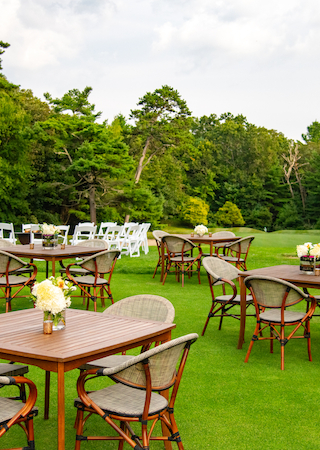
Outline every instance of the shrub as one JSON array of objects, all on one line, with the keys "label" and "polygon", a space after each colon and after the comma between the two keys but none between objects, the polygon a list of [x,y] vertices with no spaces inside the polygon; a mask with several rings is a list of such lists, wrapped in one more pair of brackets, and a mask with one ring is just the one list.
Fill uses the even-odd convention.
[{"label": "shrub", "polygon": [[198,224],[202,224],[207,225],[208,221],[207,218],[209,210],[209,206],[206,202],[199,198],[195,197],[188,197],[185,207],[183,211],[183,218],[189,223],[194,226]]},{"label": "shrub", "polygon": [[243,226],[245,223],[240,210],[235,204],[229,201],[227,201],[217,212],[214,216],[215,219],[218,224],[225,227],[230,226]]}]

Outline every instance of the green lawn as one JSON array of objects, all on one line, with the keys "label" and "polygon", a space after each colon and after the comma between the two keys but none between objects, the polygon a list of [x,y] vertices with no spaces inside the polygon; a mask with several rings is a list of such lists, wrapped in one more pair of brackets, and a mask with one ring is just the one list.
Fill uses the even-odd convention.
[{"label": "green lawn", "polygon": [[[157,259],[157,249],[151,246],[149,254],[136,258],[123,257],[117,263],[112,282],[112,291],[116,302],[127,296],[143,293],[163,295],[172,302],[176,311],[174,337],[193,332],[199,333],[199,339],[191,348],[176,404],[176,417],[184,445],[186,450],[218,449],[240,450],[272,449],[283,450],[320,449],[319,430],[319,399],[320,389],[317,382],[320,375],[320,317],[314,317],[311,324],[313,362],[308,361],[306,340],[290,341],[285,350],[285,371],[280,370],[280,345],[275,345],[274,355],[269,353],[267,342],[259,342],[254,345],[248,364],[244,364],[244,359],[254,327],[254,318],[248,318],[244,345],[242,350],[237,350],[239,322],[230,318],[224,320],[222,330],[218,331],[217,320],[211,319],[204,337],[200,336],[211,302],[210,294],[205,273],[201,272],[201,286],[197,282],[196,276],[186,280],[184,289],[175,281],[174,276],[169,276],[164,286],[159,283],[160,271],[153,280],[152,275]],[[320,242],[320,232],[281,232],[267,233],[246,229],[237,229],[236,233],[242,236],[253,234],[255,238],[251,247],[248,262],[248,269],[280,264],[299,264],[295,251],[296,245],[307,241]],[[44,371],[30,366],[29,377],[37,384],[39,415],[35,420],[36,449],[52,450],[56,448],[57,411],[56,406],[56,374],[52,374],[50,420],[43,421]],[[75,433],[73,426],[75,415],[73,400],[76,396],[76,382],[78,370],[66,373],[66,449],[74,449]],[[24,443],[22,431],[16,426],[2,438],[1,448],[18,446]],[[82,443],[82,449],[117,449],[116,443],[96,442]],[[104,425],[101,419],[93,419],[88,428],[104,435]],[[27,299],[18,299],[13,302],[13,309],[31,308],[32,304]],[[40,269],[38,280],[45,279],[44,263],[36,262]],[[71,307],[83,309],[81,301],[76,299]],[[160,443],[151,443],[150,449],[164,448]],[[0,312],[4,312],[4,302],[0,303]],[[180,228],[167,231],[184,232]]]}]

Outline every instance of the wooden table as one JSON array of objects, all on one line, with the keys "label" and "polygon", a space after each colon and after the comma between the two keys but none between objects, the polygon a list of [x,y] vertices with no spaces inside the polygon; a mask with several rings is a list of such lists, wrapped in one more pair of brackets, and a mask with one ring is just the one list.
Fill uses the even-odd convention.
[{"label": "wooden table", "polygon": [[320,289],[320,276],[306,275],[304,271],[300,271],[300,265],[277,265],[279,266],[274,266],[262,268],[241,272],[239,282],[240,280],[240,294],[241,298],[240,303],[241,310],[240,327],[238,347],[236,348],[241,349],[244,341],[245,325],[246,319],[246,288],[244,282],[246,277],[254,275],[260,275],[278,278],[289,282],[302,288],[315,288]]},{"label": "wooden table", "polygon": [[[11,247],[1,248],[0,249],[1,250],[5,251],[21,258],[37,259],[41,259],[47,262],[52,261],[52,275],[55,276],[55,262],[73,258],[80,257],[89,256],[104,250],[103,248],[99,248],[82,246],[78,246],[66,245],[65,249],[61,249],[61,246],[56,247],[53,249],[44,249],[41,244],[35,244],[32,250],[29,245],[16,245]],[[47,263],[46,274],[47,279],[48,277],[48,265]]]},{"label": "wooden table", "polygon": [[[218,238],[213,236],[205,235],[201,237],[195,234],[194,235],[188,234],[176,234],[174,235],[189,240],[195,243],[202,244],[206,244],[210,245],[210,255],[213,255],[214,244],[221,244],[235,241],[239,239],[239,237],[232,237]],[[165,269],[165,247],[161,239],[161,276],[160,280],[162,283]]]},{"label": "wooden table", "polygon": [[76,368],[85,363],[102,357],[142,345],[157,340],[164,342],[171,339],[171,331],[176,325],[158,322],[113,316],[96,312],[68,309],[66,313],[66,328],[49,335],[43,335],[43,312],[35,309],[11,312],[7,314],[0,314],[0,358],[37,366],[47,371],[58,372],[58,450],[65,450],[65,394],[64,373]]}]

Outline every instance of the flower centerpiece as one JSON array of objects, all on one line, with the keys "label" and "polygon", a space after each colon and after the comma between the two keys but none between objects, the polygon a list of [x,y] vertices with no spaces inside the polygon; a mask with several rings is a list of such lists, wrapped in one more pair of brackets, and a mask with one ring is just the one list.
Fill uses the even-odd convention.
[{"label": "flower centerpiece", "polygon": [[205,234],[209,232],[208,231],[207,227],[202,224],[201,225],[197,225],[194,229],[194,231],[197,235],[201,237]]},{"label": "flower centerpiece", "polygon": [[316,244],[312,244],[311,242],[307,242],[302,245],[297,245],[297,254],[300,259],[300,270],[307,272],[313,273],[315,269],[320,267],[320,243]]},{"label": "flower centerpiece", "polygon": [[35,283],[31,292],[31,297],[36,308],[42,310],[44,313],[44,321],[52,320],[53,324],[53,330],[59,330],[65,327],[66,324],[65,319],[65,311],[71,304],[70,293],[77,288],[75,288],[70,281],[65,281],[62,277],[53,278],[55,277],[51,277],[39,283]]},{"label": "flower centerpiece", "polygon": [[42,233],[42,244],[44,248],[48,249],[52,249],[57,246],[58,240],[58,235],[60,231],[58,227],[52,224],[49,224],[45,223],[39,226]]}]

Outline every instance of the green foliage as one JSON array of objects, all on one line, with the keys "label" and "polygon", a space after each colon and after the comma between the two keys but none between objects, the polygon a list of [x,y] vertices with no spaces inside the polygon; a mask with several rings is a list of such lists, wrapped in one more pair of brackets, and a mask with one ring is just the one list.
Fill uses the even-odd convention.
[{"label": "green foliage", "polygon": [[245,223],[240,210],[235,204],[229,201],[227,201],[218,211],[214,216],[214,217],[216,221],[219,225],[228,227],[229,226],[243,226],[244,224]]},{"label": "green foliage", "polygon": [[302,134],[302,138],[308,143],[308,142],[312,142],[316,143],[320,142],[320,124],[318,121],[314,121],[311,125],[307,127],[307,134]]},{"label": "green foliage", "polygon": [[209,207],[202,199],[194,197],[189,197],[186,202],[183,212],[183,218],[189,223],[194,226],[198,224],[203,224],[207,226],[208,222],[207,218],[209,210]]},{"label": "green foliage", "polygon": [[[3,50],[7,48],[11,45],[8,43],[6,43],[0,40],[0,55],[4,53],[5,50]],[[1,66],[2,60],[0,57],[0,70],[2,70],[2,64]]]}]

